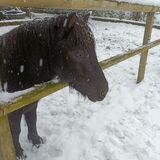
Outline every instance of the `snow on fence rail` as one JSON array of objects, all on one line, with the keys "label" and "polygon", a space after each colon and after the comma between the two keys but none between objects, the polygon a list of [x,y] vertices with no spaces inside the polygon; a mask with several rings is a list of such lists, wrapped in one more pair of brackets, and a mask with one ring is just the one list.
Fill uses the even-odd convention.
[{"label": "snow on fence rail", "polygon": [[20,20],[10,20],[0,21],[0,27],[5,26],[18,25],[22,24],[31,20],[32,19],[22,19]]},{"label": "snow on fence rail", "polygon": [[[32,7],[39,7],[37,8],[47,7],[71,9],[93,9],[100,10],[104,9],[115,10],[124,10],[133,11],[148,12],[146,24],[144,37],[143,46],[133,50],[126,52],[128,53],[118,55],[110,58],[99,63],[103,69],[104,69],[116,64],[136,55],[141,53],[141,58],[139,67],[139,71],[138,78],[137,82],[141,82],[143,80],[145,71],[146,62],[147,60],[148,50],[160,44],[160,39],[150,43],[148,43],[150,40],[152,28],[153,23],[154,13],[160,11],[160,7],[150,6],[151,5],[132,4],[125,2],[118,2],[114,0],[85,0],[87,1],[81,0],[44,0],[39,1],[35,0],[0,0],[0,6],[7,6]],[[51,83],[36,87],[31,91],[25,94],[17,99],[13,100],[9,103],[5,104],[0,104],[0,160],[16,160],[15,152],[14,148],[10,129],[8,119],[8,114],[27,105],[44,97],[63,88],[68,84],[49,84]]]}]

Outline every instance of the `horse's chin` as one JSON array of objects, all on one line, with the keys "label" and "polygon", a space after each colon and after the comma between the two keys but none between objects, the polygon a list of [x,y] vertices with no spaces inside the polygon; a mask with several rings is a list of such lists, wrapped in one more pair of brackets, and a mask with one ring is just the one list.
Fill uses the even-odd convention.
[{"label": "horse's chin", "polygon": [[75,83],[69,83],[69,86],[71,90],[72,90],[72,89],[77,91],[78,95],[79,95],[86,99],[87,97],[90,101],[95,102],[96,102],[96,100],[90,96],[87,96],[84,91],[81,91],[83,90],[78,87],[77,86]]},{"label": "horse's chin", "polygon": [[91,97],[88,96],[88,99],[93,102],[96,102],[96,100]]},{"label": "horse's chin", "polygon": [[77,94],[83,96],[81,97],[86,98],[87,97],[85,93],[81,90],[80,91],[79,86],[78,88],[76,84],[71,82],[70,84],[69,82],[69,86],[71,90],[72,90],[72,89],[77,91]]}]

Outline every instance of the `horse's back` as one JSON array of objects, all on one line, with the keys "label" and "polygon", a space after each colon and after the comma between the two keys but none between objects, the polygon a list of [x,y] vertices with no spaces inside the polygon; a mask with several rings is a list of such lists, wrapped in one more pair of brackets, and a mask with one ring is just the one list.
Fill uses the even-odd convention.
[{"label": "horse's back", "polygon": [[[3,84],[7,82],[7,90],[12,92],[13,91],[25,89],[30,87],[34,85],[35,84],[41,83],[47,81],[51,78],[50,75],[48,65],[48,59],[47,55],[48,49],[48,34],[47,32],[48,28],[47,24],[46,27],[43,20],[34,20],[36,21],[29,22],[22,25],[1,36],[0,39],[0,60],[1,64],[0,69],[0,76],[2,83]],[[44,30],[45,28],[46,33],[45,35]],[[47,22],[46,19],[45,22]]]}]

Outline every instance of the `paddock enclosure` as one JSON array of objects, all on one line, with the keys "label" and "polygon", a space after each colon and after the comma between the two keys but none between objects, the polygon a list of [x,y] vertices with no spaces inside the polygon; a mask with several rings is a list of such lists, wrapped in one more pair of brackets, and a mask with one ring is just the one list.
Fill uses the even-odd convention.
[{"label": "paddock enclosure", "polygon": [[[147,59],[149,49],[154,47],[160,45],[160,39],[153,42],[150,42],[151,35],[154,16],[155,12],[160,12],[160,7],[153,6],[147,5],[135,4],[131,4],[124,2],[117,2],[113,0],[112,1],[106,0],[107,1],[99,0],[100,1],[94,0],[56,0],[55,1],[49,0],[43,0],[39,1],[35,0],[0,0],[0,6],[11,6],[40,8],[48,8],[50,7],[58,9],[85,9],[89,10],[93,9],[98,10],[118,10],[138,12],[147,12],[147,17],[145,30],[143,42],[142,46],[137,48],[110,58],[99,62],[103,70],[110,67],[136,55],[140,54],[140,59],[138,75],[137,79],[137,83],[141,82],[144,78]],[[4,104],[0,104],[0,160],[16,160],[16,158],[12,140],[10,129],[7,116],[8,114],[42,98],[67,86],[67,84],[54,84],[50,82],[39,86],[35,86],[33,90],[28,92],[16,99],[11,102]]]}]

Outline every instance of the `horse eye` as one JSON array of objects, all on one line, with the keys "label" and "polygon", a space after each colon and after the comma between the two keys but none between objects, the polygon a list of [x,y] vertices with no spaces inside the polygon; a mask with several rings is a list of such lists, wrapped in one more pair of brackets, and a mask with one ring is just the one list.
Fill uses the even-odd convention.
[{"label": "horse eye", "polygon": [[83,54],[82,53],[78,53],[77,56],[78,58],[82,58],[83,56]]},{"label": "horse eye", "polygon": [[79,54],[79,57],[83,56],[81,55],[83,54]]},{"label": "horse eye", "polygon": [[78,61],[82,59],[83,59],[84,55],[82,52],[71,52],[70,56],[74,59],[78,60]]}]

